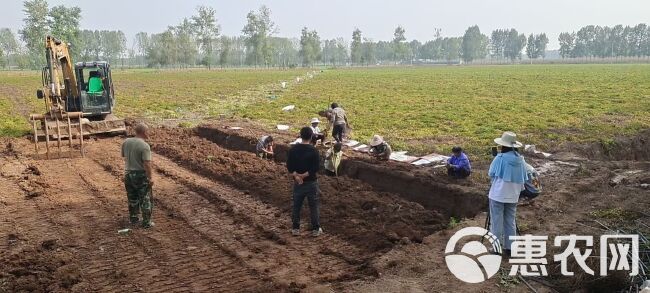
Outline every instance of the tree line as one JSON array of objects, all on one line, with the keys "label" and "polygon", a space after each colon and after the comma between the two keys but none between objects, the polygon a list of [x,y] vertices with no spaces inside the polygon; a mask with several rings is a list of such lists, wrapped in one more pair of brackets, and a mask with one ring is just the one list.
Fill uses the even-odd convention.
[{"label": "tree line", "polygon": [[[489,35],[483,34],[477,25],[469,27],[461,37],[443,37],[439,29],[434,30],[433,39],[422,42],[415,40],[407,41],[407,30],[401,26],[394,28],[392,41],[376,41],[365,37],[360,29],[354,28],[350,44],[342,38],[322,39],[315,30],[304,27],[299,38],[277,37],[278,27],[273,21],[270,9],[264,6],[247,14],[246,22],[239,36],[222,36],[215,8],[199,5],[193,15],[159,33],[138,32],[128,48],[125,33],[118,31],[80,29],[79,24],[83,14],[80,8],[60,5],[49,8],[47,0],[26,0],[24,4],[24,25],[18,32],[18,37],[8,28],[0,29],[0,65],[24,68],[38,68],[44,65],[43,40],[45,35],[50,34],[71,44],[71,51],[75,60],[107,60],[111,62],[144,67],[241,67],[246,66],[282,68],[300,66],[308,67],[320,64],[344,65],[407,64],[418,63],[469,63],[487,59],[508,62],[519,62],[524,54],[531,60],[545,57],[549,40],[545,33],[531,34],[527,36],[513,28],[495,29]],[[575,32],[563,32],[558,39],[560,46],[559,52],[562,58],[621,57],[635,57],[650,56],[650,28],[643,23],[632,27],[619,25],[612,27],[586,26]]]},{"label": "tree line", "polygon": [[564,32],[559,35],[559,39],[560,46],[559,53],[564,58],[576,58],[585,57],[589,58],[598,57],[602,58],[607,57],[635,57],[650,56],[650,28],[645,24],[639,24],[635,26],[627,26],[617,25],[613,27],[591,25],[583,27],[576,32]]}]

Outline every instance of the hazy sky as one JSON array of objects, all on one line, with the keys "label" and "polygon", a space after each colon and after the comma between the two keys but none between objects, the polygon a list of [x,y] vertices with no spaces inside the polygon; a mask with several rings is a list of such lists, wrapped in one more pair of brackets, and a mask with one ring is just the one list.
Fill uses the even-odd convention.
[{"label": "hazy sky", "polygon": [[[548,0],[544,1],[514,0],[468,0],[460,1],[404,0],[385,1],[381,0],[230,0],[160,0],[156,1],[132,0],[48,0],[50,6],[62,4],[69,6],[79,6],[82,10],[81,27],[91,29],[119,29],[125,32],[130,42],[134,34],[140,31],[161,32],[169,25],[176,25],[184,17],[192,16],[197,5],[206,5],[215,7],[224,35],[239,35],[244,25],[247,12],[265,4],[271,9],[273,19],[279,27],[279,36],[298,37],[303,26],[317,30],[322,38],[343,37],[349,41],[353,28],[361,28],[364,36],[376,40],[390,40],[395,26],[400,25],[405,26],[407,39],[429,40],[433,38],[434,28],[441,28],[444,36],[460,36],[468,26],[478,24],[483,33],[489,35],[493,29],[513,27],[524,34],[546,32],[550,40],[549,49],[558,48],[557,36],[564,31],[573,31],[590,24],[603,25],[650,23],[650,0]],[[0,12],[0,27],[9,27],[16,30],[22,26],[22,0],[3,0]]]}]

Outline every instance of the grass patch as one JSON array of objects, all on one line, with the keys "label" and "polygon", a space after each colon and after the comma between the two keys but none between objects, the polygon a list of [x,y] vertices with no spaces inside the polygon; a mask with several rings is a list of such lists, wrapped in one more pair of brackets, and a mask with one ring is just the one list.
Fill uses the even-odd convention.
[{"label": "grass patch", "polygon": [[620,208],[611,208],[607,209],[601,209],[595,210],[589,213],[592,217],[614,221],[631,221],[636,219],[640,216],[636,212],[624,210]]}]

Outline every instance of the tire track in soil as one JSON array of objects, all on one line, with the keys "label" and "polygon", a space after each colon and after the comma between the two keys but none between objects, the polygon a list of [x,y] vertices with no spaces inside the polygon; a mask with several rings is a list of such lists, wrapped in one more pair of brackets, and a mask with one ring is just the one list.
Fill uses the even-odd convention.
[{"label": "tire track in soil", "polygon": [[181,231],[190,231],[183,221],[158,217],[157,230],[149,231],[136,230],[127,237],[118,236],[116,231],[126,225],[126,198],[117,199],[110,196],[123,195],[122,184],[111,175],[104,172],[102,168],[84,159],[72,160],[71,159],[40,161],[36,163],[45,180],[52,183],[46,195],[36,198],[38,214],[52,217],[47,220],[59,229],[53,233],[65,240],[78,243],[81,248],[78,255],[86,279],[103,292],[131,292],[135,291],[158,292],[185,292],[208,291],[214,292],[238,290],[246,292],[265,291],[273,287],[268,281],[263,279],[230,255],[213,247],[212,243],[190,233],[177,234]]},{"label": "tire track in soil", "polygon": [[[165,158],[155,158],[156,169],[167,180],[157,180],[155,191],[156,203],[163,206],[166,212],[177,212],[194,229],[207,237],[258,271],[268,275],[286,287],[294,282],[298,287],[313,286],[322,283],[330,283],[359,277],[365,273],[359,271],[365,261],[357,248],[332,235],[325,234],[317,239],[287,236],[290,227],[286,224],[289,216],[270,206],[262,203],[248,195],[224,186],[185,170],[181,167]],[[116,156],[110,159],[96,162],[117,177],[122,177],[121,165],[116,164],[122,159]],[[111,154],[117,154],[118,145]]]},{"label": "tire track in soil", "polygon": [[[245,265],[229,251],[225,250],[220,246],[199,234],[192,233],[186,223],[173,217],[173,213],[167,210],[166,204],[161,204],[160,198],[155,200],[168,215],[155,217],[156,227],[152,230],[142,232],[142,237],[134,237],[134,244],[148,255],[156,265],[155,271],[164,271],[163,275],[170,277],[163,282],[164,287],[145,288],[149,291],[167,292],[171,291],[182,292],[227,291],[235,289],[246,292],[261,291],[265,287],[273,287],[271,282],[261,277],[259,273]],[[106,209],[111,209],[120,217],[126,219],[128,214],[126,210],[126,200],[124,196],[120,199],[108,198],[101,190],[101,186],[111,186],[122,187],[123,183],[117,178],[105,172],[92,172],[92,170],[102,168],[101,164],[93,162],[97,168],[89,168],[87,164],[79,164],[75,166],[78,173],[86,184],[105,205]],[[162,181],[159,188],[165,190],[169,188],[170,183]],[[126,258],[130,258],[132,250],[122,250]],[[123,206],[120,211],[116,211],[114,202]],[[124,191],[112,192],[115,198],[117,194],[124,195]],[[134,271],[142,268],[133,267]],[[100,274],[99,279],[104,279]],[[175,192],[180,190],[171,190]]]}]

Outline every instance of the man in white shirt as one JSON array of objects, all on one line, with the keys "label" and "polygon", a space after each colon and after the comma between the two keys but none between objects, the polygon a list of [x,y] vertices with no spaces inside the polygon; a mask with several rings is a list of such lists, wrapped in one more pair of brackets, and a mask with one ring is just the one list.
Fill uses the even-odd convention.
[{"label": "man in white shirt", "polygon": [[317,118],[313,118],[312,117],[310,129],[311,128],[313,132],[312,143],[314,145],[316,145],[319,139],[321,142],[321,144],[324,144],[325,136],[321,132],[320,127],[319,129],[320,120]]}]

